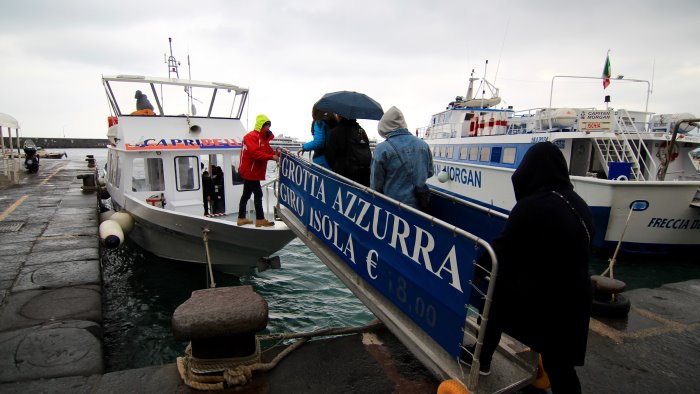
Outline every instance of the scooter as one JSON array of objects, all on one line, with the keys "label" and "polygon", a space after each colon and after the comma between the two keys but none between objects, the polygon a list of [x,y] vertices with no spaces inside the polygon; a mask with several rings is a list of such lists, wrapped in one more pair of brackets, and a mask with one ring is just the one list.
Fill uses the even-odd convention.
[{"label": "scooter", "polygon": [[30,146],[25,146],[23,149],[25,153],[25,159],[24,164],[29,173],[37,173],[39,168],[39,158],[36,147]]}]

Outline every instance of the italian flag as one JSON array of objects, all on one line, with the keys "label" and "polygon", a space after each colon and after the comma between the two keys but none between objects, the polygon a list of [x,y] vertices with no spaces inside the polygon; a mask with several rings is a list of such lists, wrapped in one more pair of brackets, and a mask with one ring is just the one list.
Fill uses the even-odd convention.
[{"label": "italian flag", "polygon": [[604,89],[608,87],[610,83],[611,71],[611,67],[610,63],[609,54],[610,51],[608,51],[604,67],[602,74],[603,81],[603,85]]}]

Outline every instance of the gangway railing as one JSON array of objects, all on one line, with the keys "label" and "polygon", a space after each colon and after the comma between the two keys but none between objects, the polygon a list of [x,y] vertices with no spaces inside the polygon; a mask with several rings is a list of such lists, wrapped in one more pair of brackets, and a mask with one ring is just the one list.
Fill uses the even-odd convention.
[{"label": "gangway railing", "polygon": [[[478,361],[488,318],[497,272],[498,262],[491,246],[482,238],[457,226],[403,204],[294,155],[283,152],[280,158],[277,213],[288,226],[438,379],[457,379],[473,393],[503,393],[513,391],[528,384],[535,377],[537,355],[523,346],[506,346],[503,341],[494,357],[491,376],[480,378]],[[486,253],[494,265],[479,286],[475,278],[477,258]],[[472,368],[468,368],[461,357],[471,344],[475,345]],[[450,206],[451,214],[467,205]],[[442,196],[436,194],[430,204],[439,203]]]}]

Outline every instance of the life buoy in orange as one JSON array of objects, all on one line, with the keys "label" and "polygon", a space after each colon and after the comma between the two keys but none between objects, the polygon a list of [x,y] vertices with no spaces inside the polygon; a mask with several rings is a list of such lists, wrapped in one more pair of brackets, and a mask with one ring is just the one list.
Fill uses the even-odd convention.
[{"label": "life buoy in orange", "polygon": [[539,355],[538,362],[538,367],[536,377],[532,384],[536,388],[544,390],[548,389],[551,385],[547,374],[543,367],[541,354]]}]

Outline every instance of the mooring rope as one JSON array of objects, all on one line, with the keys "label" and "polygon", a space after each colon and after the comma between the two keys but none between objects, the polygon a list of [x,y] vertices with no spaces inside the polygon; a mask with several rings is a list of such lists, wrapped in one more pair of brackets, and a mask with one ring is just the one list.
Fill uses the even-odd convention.
[{"label": "mooring rope", "polygon": [[[363,326],[320,329],[312,332],[298,333],[285,333],[256,336],[256,351],[249,356],[236,358],[208,359],[200,359],[192,356],[191,344],[185,350],[185,355],[177,358],[177,366],[179,374],[186,385],[197,390],[222,390],[228,387],[241,386],[250,382],[254,371],[267,371],[273,369],[282,359],[305,343],[311,338],[317,336],[345,335],[374,330],[383,323],[377,320]],[[276,339],[299,339],[282,351],[269,363],[261,363],[260,340],[274,340]]]}]

